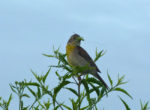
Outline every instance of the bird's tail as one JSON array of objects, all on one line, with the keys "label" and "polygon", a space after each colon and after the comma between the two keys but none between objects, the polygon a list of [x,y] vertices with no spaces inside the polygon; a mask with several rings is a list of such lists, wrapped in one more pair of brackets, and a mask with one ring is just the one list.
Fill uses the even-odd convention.
[{"label": "bird's tail", "polygon": [[108,89],[109,89],[108,85],[107,85],[103,79],[102,79],[98,73],[94,74],[93,74],[96,78],[100,80],[103,85]]}]

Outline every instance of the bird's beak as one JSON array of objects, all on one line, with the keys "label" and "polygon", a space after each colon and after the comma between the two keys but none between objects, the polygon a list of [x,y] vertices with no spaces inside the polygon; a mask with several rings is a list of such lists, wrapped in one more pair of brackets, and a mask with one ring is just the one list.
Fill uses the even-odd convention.
[{"label": "bird's beak", "polygon": [[80,41],[84,41],[85,40],[81,37],[78,37],[79,42]]}]

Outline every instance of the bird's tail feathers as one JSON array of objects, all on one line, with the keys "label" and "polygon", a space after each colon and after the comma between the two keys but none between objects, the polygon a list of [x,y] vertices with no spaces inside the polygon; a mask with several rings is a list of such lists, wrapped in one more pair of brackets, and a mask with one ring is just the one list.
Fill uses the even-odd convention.
[{"label": "bird's tail feathers", "polygon": [[103,85],[108,89],[109,89],[108,85],[106,84],[104,80],[100,77],[98,73],[94,74],[93,74],[96,78],[100,80]]}]

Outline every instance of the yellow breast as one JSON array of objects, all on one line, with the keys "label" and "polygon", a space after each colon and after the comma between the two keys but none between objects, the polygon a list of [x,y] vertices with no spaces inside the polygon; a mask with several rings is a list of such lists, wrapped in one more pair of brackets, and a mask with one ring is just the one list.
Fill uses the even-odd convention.
[{"label": "yellow breast", "polygon": [[74,51],[75,47],[74,45],[68,44],[67,44],[66,48],[66,52],[68,55]]},{"label": "yellow breast", "polygon": [[74,50],[76,46],[69,44],[67,44],[66,49],[67,59],[69,64],[71,64],[70,60],[71,56],[70,56]]}]

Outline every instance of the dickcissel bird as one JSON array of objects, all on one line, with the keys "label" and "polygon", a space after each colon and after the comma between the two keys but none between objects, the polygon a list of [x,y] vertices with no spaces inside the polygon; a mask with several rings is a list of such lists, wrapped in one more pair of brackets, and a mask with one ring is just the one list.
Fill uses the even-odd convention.
[{"label": "dickcissel bird", "polygon": [[67,59],[69,64],[73,67],[83,67],[87,65],[88,65],[88,68],[82,73],[80,74],[89,74],[89,73],[94,76],[101,81],[101,82],[108,90],[108,87],[106,83],[104,81],[99,75],[98,72],[100,72],[100,71],[92,59],[86,51],[81,47],[80,48],[80,44],[83,39],[83,38],[78,35],[79,34],[75,34],[71,36],[67,43],[66,49]]}]

